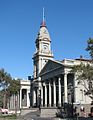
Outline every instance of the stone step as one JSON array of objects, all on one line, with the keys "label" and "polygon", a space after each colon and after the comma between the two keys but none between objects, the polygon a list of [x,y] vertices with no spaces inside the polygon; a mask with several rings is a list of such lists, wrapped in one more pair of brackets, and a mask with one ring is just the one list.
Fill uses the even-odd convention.
[{"label": "stone step", "polygon": [[34,112],[39,110],[36,108],[31,108],[29,109],[21,109],[21,116],[23,116],[31,112]]}]

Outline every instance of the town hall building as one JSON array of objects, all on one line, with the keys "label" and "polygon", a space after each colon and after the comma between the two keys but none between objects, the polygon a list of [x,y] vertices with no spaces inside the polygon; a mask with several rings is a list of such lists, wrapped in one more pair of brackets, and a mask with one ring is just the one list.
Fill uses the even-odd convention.
[{"label": "town hall building", "polygon": [[[81,106],[84,106],[88,113],[89,111],[86,106],[90,105],[91,103],[91,98],[84,93],[85,89],[84,86],[78,84],[78,81],[75,79],[77,78],[75,74],[73,73],[71,73],[71,71],[74,65],[80,65],[81,63],[85,64],[90,63],[90,60],[82,58],[76,59],[67,59],[56,61],[58,60],[54,60],[54,57],[51,48],[51,40],[46,24],[44,19],[43,19],[35,42],[36,48],[36,50],[33,56],[34,73],[33,77],[32,88],[31,87],[32,93],[32,105],[33,107],[50,108],[54,108],[61,107],[65,104],[70,103],[73,101],[73,104],[77,106],[80,109]],[[44,112],[44,109],[43,110]]]},{"label": "town hall building", "polygon": [[[74,65],[80,65],[81,63],[85,64],[89,63],[90,65],[90,60],[82,58],[77,59],[73,59],[55,60],[51,48],[51,43],[52,41],[49,33],[43,16],[43,20],[40,26],[39,33],[38,31],[37,37],[35,41],[35,52],[32,59],[33,59],[33,66],[34,68],[33,73],[33,77],[29,80],[25,80],[20,81],[20,87],[21,85],[20,92],[20,93],[18,101],[19,107],[20,109],[33,107],[37,107],[41,108],[41,112],[42,116],[46,115],[46,111],[43,110],[47,110],[47,113],[51,115],[55,115],[57,111],[57,109],[63,107],[63,106],[69,104],[67,103],[72,104],[78,108],[78,112],[80,112],[81,107],[84,107],[88,114],[90,111],[88,108],[90,104],[91,106],[91,98],[87,95],[85,95],[85,89],[83,85],[78,84],[77,75],[72,72],[71,71]],[[12,105],[13,104],[9,105],[12,106]]]}]

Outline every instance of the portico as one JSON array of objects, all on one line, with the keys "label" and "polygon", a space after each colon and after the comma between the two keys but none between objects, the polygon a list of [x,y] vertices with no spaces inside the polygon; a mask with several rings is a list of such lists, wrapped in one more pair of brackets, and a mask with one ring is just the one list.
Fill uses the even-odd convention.
[{"label": "portico", "polygon": [[49,61],[42,70],[40,74],[41,80],[41,106],[44,107],[60,107],[64,104],[62,103],[68,103],[68,86],[70,82],[73,86],[74,84],[74,75],[69,72],[70,68],[65,68],[63,67],[65,66],[60,63],[53,60],[49,60]]}]

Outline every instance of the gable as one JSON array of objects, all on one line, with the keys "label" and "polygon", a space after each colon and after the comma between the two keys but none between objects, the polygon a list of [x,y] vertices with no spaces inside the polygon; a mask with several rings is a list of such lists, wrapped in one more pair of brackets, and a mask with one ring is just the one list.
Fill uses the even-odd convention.
[{"label": "gable", "polygon": [[63,66],[62,63],[56,62],[58,61],[49,60],[45,65],[41,71],[40,74],[41,75],[48,72]]}]

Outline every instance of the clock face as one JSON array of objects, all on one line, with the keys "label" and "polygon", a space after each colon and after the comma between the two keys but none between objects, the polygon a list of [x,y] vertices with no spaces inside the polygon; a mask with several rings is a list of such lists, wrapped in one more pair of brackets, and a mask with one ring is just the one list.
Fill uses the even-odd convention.
[{"label": "clock face", "polygon": [[48,51],[48,45],[47,44],[43,44],[43,49],[44,51]]}]

